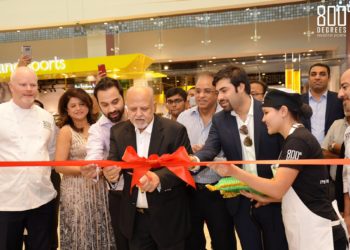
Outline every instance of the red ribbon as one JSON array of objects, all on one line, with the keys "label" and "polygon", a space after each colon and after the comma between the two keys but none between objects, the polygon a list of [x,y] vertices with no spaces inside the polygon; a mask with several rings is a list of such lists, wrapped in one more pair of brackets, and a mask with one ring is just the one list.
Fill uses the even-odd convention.
[{"label": "red ribbon", "polygon": [[138,156],[134,148],[130,146],[128,146],[125,151],[122,160],[129,164],[134,169],[132,178],[131,187],[132,189],[136,184],[140,184],[138,180],[148,172],[152,168],[156,168],[165,167],[167,168],[186,183],[191,186],[195,188],[195,184],[193,178],[188,170],[188,167],[193,165],[187,153],[186,149],[182,146],[172,154],[165,154],[161,156],[154,154],[151,155],[147,158]]}]

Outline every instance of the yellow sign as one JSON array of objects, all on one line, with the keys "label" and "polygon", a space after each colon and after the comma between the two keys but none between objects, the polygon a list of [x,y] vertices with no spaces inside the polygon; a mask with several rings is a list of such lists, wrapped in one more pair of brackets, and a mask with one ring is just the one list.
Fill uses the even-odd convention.
[{"label": "yellow sign", "polygon": [[[55,57],[51,60],[34,61],[29,65],[36,73],[39,79],[53,79],[75,77],[93,75],[97,75],[97,70],[98,64],[105,64],[108,76],[120,79],[125,79],[165,77],[166,75],[160,73],[150,72],[146,72],[146,69],[150,66],[154,59],[142,54],[128,54],[126,55],[108,56],[91,58],[71,59],[66,60]],[[16,67],[18,63],[6,63],[4,64],[0,64],[0,79],[8,80],[11,74]]]}]

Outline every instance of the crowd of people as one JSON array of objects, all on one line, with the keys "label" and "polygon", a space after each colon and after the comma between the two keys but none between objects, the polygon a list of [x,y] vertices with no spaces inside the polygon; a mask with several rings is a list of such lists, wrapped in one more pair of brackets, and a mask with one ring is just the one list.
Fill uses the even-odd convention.
[{"label": "crowd of people", "polygon": [[[12,99],[0,105],[3,120],[0,125],[0,161],[105,160],[121,161],[127,147],[132,146],[141,158],[154,154],[161,155],[174,153],[180,146],[184,146],[195,166],[188,169],[194,178],[196,189],[192,188],[166,167],[149,169],[138,181],[136,186],[130,186],[134,169],[123,169],[119,166],[101,167],[97,165],[46,167],[0,167],[0,249],[20,250],[24,242],[27,250],[67,249],[170,250],[206,250],[205,223],[208,229],[213,250],[237,249],[238,239],[243,250],[311,250],[348,249],[348,231],[350,227],[350,172],[347,166],[246,164],[238,165],[212,164],[207,167],[200,166],[200,161],[247,160],[294,160],[350,157],[350,69],[341,74],[339,94],[328,90],[330,71],[328,65],[319,63],[311,66],[309,72],[309,91],[302,95],[274,89],[268,89],[266,83],[258,81],[250,82],[244,68],[228,66],[215,73],[203,72],[197,75],[195,86],[187,92],[181,88],[170,88],[165,94],[168,113],[162,116],[155,114],[154,93],[151,87],[132,86],[125,92],[117,80],[104,76],[100,78],[93,91],[101,114],[97,120],[93,113],[93,98],[82,89],[68,89],[60,98],[58,105],[59,121],[56,125],[52,116],[35,99],[38,93],[38,81],[34,71],[22,64],[12,74],[9,83]],[[245,183],[259,193],[243,191],[237,196],[223,197],[219,191],[209,191],[205,185],[214,185],[224,176],[232,176]],[[57,236],[58,206],[60,237]]]}]

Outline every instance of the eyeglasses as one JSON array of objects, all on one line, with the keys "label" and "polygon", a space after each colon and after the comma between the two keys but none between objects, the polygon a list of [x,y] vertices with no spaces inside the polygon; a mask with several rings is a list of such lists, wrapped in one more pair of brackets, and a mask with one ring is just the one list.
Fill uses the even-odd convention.
[{"label": "eyeglasses", "polygon": [[239,130],[240,133],[246,136],[244,139],[243,143],[245,146],[249,147],[253,145],[253,142],[249,135],[248,127],[246,125],[242,125]]},{"label": "eyeglasses", "polygon": [[175,104],[179,104],[185,100],[182,99],[176,99],[172,100],[168,100],[167,101],[166,100],[167,104],[171,105]]},{"label": "eyeglasses", "polygon": [[207,89],[195,89],[196,94],[200,95],[198,94],[203,93],[205,95],[210,95],[212,93],[218,94],[218,91],[213,89],[205,88]]}]

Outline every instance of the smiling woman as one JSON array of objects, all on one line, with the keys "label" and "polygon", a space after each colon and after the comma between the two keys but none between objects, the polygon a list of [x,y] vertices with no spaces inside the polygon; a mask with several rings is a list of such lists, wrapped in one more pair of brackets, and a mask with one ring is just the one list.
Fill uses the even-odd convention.
[{"label": "smiling woman", "polygon": [[[63,175],[61,186],[60,213],[60,235],[61,249],[115,249],[115,246],[109,214],[106,207],[107,195],[103,179],[96,183],[83,177],[78,166],[55,167],[55,169]],[[89,95],[83,89],[68,89],[62,96],[59,101],[59,109],[60,120],[59,125],[61,128],[57,138],[56,151],[56,160],[81,160],[85,158],[86,154],[86,146],[89,128],[94,121],[92,113],[92,101]]]}]

